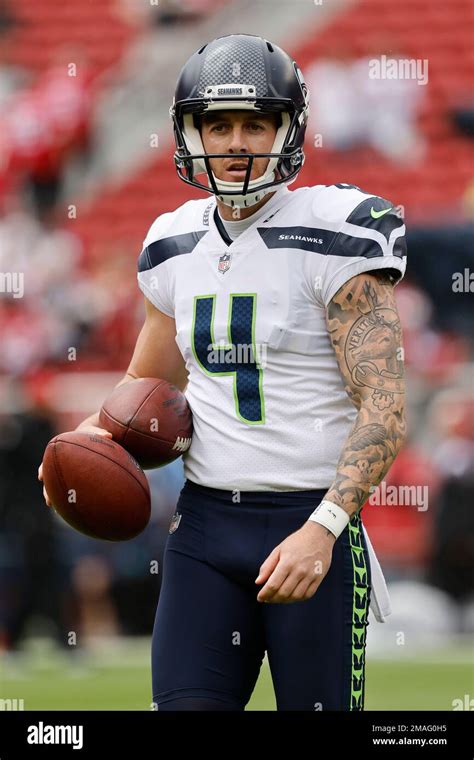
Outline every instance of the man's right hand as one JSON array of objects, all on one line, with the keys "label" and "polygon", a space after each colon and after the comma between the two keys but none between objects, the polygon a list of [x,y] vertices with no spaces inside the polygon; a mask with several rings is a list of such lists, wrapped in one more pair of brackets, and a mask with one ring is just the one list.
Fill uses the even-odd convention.
[{"label": "man's right hand", "polygon": [[[85,425],[85,426],[77,428],[75,432],[81,432],[98,435],[109,438],[112,438],[112,434],[108,431],[99,427],[91,425]],[[43,495],[47,506],[51,507],[53,506],[51,501],[43,484]],[[41,463],[38,470],[38,480],[43,482],[43,463]]]}]

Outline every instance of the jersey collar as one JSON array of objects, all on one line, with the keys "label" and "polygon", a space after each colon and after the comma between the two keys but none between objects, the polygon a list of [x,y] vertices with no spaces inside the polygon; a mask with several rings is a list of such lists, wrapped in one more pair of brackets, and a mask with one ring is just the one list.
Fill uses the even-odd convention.
[{"label": "jersey collar", "polygon": [[257,224],[263,223],[278,210],[278,205],[285,201],[291,192],[285,184],[278,189],[270,200],[255,214],[255,218],[252,224],[234,240],[230,238],[219,215],[218,207],[216,202],[214,210],[210,217],[210,227],[212,227],[220,240],[229,247],[240,242],[248,233],[252,232]]},{"label": "jersey collar", "polygon": [[218,232],[221,237],[226,244],[228,246],[232,245],[233,241],[228,234],[222,221],[220,217],[218,207],[216,203],[213,215],[214,222]]}]

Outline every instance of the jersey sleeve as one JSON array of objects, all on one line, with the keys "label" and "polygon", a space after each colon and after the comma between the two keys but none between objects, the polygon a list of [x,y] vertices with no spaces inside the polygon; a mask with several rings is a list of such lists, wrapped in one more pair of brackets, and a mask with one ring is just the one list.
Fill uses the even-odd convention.
[{"label": "jersey sleeve", "polygon": [[173,299],[170,285],[169,261],[160,256],[160,240],[156,239],[158,219],[151,227],[143,243],[143,247],[138,259],[138,268],[137,277],[139,288],[152,304],[160,311],[173,318],[175,316]]},{"label": "jersey sleeve", "polygon": [[395,283],[404,276],[406,265],[406,251],[405,224],[397,208],[389,201],[373,196],[363,200],[353,209],[342,223],[328,252],[322,283],[322,299],[326,307],[341,287],[350,279],[360,273],[383,269],[389,271]]}]

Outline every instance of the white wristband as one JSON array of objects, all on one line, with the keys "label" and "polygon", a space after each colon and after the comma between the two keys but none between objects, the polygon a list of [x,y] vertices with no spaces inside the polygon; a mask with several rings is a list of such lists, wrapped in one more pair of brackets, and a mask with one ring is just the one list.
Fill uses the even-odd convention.
[{"label": "white wristband", "polygon": [[346,527],[350,519],[349,514],[342,508],[327,500],[323,500],[308,519],[321,524],[333,533],[337,539]]}]

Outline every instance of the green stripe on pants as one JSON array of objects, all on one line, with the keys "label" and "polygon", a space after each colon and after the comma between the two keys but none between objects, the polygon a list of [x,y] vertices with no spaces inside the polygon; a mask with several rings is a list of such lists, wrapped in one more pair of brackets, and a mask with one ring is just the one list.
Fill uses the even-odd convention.
[{"label": "green stripe on pants", "polygon": [[365,677],[365,652],[369,605],[369,578],[367,570],[365,551],[362,536],[362,525],[360,515],[355,515],[348,524],[353,574],[352,638],[351,682],[350,705],[349,710],[363,710],[364,705]]}]

